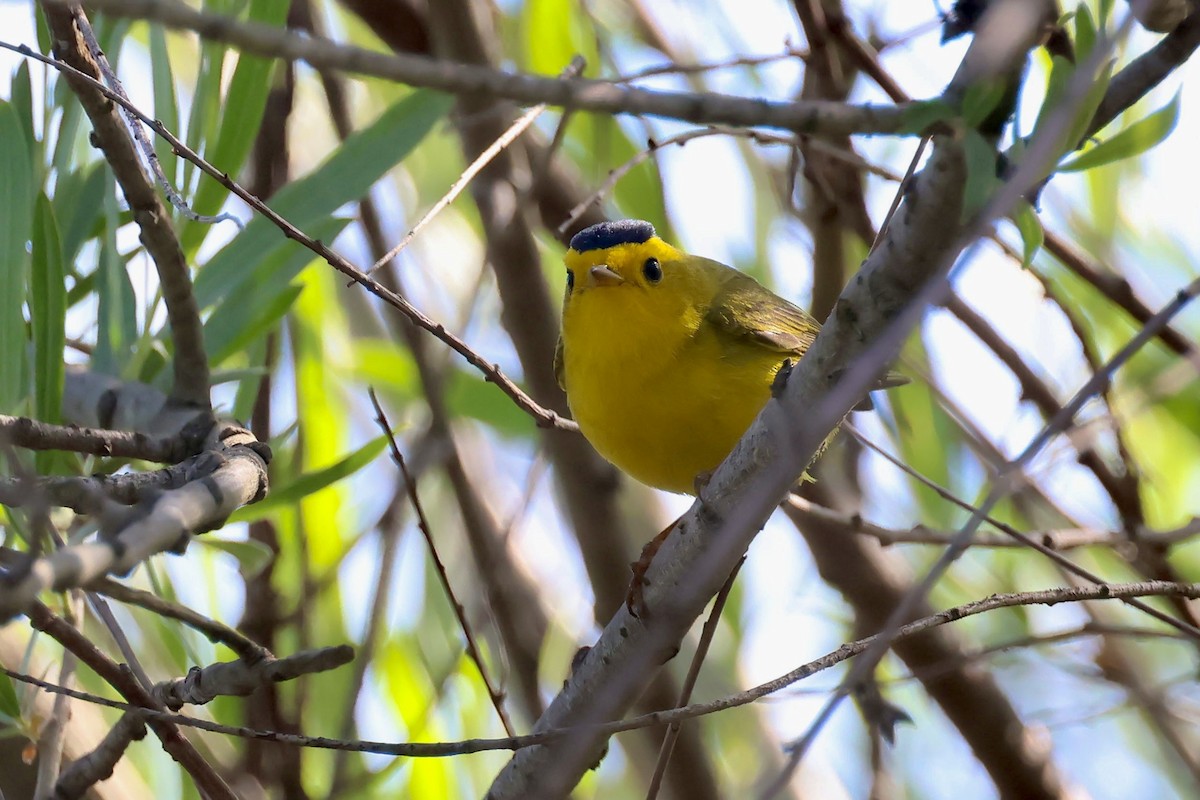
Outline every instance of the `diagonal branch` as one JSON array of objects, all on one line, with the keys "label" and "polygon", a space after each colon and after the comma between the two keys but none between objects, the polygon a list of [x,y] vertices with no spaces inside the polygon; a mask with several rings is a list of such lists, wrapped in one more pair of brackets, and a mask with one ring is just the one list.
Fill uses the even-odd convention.
[{"label": "diagonal branch", "polygon": [[0,622],[28,607],[42,590],[82,586],[110,573],[128,571],[153,554],[184,546],[191,535],[220,527],[233,511],[266,495],[266,466],[270,450],[255,440],[251,434],[234,429],[220,443],[190,461],[192,479],[178,489],[163,492],[134,507],[124,507],[108,501],[101,517],[100,534],[95,540],[71,545],[32,561],[0,588]]},{"label": "diagonal branch", "polygon": [[203,329],[187,263],[172,224],[170,212],[143,168],[137,148],[117,109],[97,87],[102,74],[83,40],[80,29],[88,24],[86,17],[77,3],[44,2],[42,6],[54,40],[54,49],[59,58],[79,72],[66,72],[66,78],[92,122],[96,142],[109,163],[139,226],[141,240],[156,266],[175,349],[173,361],[174,379],[171,394],[173,400],[196,408],[211,409],[208,359],[204,347]]},{"label": "diagonal branch", "polygon": [[[37,600],[28,607],[27,615],[33,628],[45,633],[63,645],[124,696],[132,706],[153,710],[162,708],[141,686],[131,673],[111,660],[81,633]],[[162,742],[163,747],[189,774],[198,788],[213,800],[235,800],[236,796],[215,770],[180,732],[175,725],[160,719],[149,719],[148,723]]]}]

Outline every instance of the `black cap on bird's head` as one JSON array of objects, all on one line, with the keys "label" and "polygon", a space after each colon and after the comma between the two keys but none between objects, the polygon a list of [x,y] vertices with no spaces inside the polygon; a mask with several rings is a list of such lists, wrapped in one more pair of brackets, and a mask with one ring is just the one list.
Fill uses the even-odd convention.
[{"label": "black cap on bird's head", "polygon": [[648,222],[641,220],[625,219],[598,223],[579,232],[572,237],[569,247],[579,253],[597,250],[601,250],[623,244],[642,244],[656,235],[654,227]]}]

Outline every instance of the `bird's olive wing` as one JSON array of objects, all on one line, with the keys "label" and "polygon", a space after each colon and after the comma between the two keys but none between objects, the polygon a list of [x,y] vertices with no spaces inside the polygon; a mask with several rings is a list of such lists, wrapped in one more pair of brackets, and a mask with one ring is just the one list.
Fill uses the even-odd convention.
[{"label": "bird's olive wing", "polygon": [[731,275],[718,290],[706,315],[708,320],[722,333],[741,339],[748,339],[765,348],[785,354],[802,354],[812,343],[820,328],[819,323],[804,310],[777,296],[746,275],[731,271]]},{"label": "bird's olive wing", "polygon": [[557,340],[554,354],[553,363],[554,374],[559,387],[566,391],[564,371],[564,345],[561,333]]}]

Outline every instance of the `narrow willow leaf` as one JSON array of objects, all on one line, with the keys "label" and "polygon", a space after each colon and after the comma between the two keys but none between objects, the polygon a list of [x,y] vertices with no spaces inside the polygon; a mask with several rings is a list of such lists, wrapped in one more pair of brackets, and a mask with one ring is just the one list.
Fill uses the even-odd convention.
[{"label": "narrow willow leaf", "polygon": [[249,302],[234,308],[230,301],[223,303],[204,325],[205,346],[212,367],[219,366],[231,357],[246,350],[248,346],[273,329],[290,309],[302,290],[300,286],[285,284],[276,291],[252,293],[244,293],[241,297],[248,298]]},{"label": "narrow willow leaf", "polygon": [[68,174],[61,173],[55,189],[55,215],[59,223],[63,257],[66,263],[73,264],[84,242],[102,230],[105,186],[106,181],[104,163],[96,162]]},{"label": "narrow willow leaf", "polygon": [[964,190],[963,211],[963,221],[973,218],[986,204],[999,182],[996,172],[996,152],[991,143],[973,128],[966,131],[963,141],[967,174]]},{"label": "narrow willow leaf", "polygon": [[229,522],[251,522],[268,516],[272,511],[284,506],[291,505],[353,474],[367,465],[382,453],[387,444],[386,437],[380,436],[344,458],[328,467],[302,475],[289,484],[271,492],[264,500],[236,511],[230,518]]},{"label": "narrow willow leaf", "polygon": [[1179,120],[1180,96],[1178,92],[1168,104],[1109,138],[1090,148],[1080,155],[1064,164],[1059,169],[1067,172],[1087,170],[1117,161],[1141,155],[1164,141],[1174,130]]},{"label": "narrow willow leaf", "polygon": [[[388,109],[370,126],[353,134],[315,171],[283,188],[269,205],[298,228],[307,229],[330,216],[343,205],[361,198],[377,180],[410,152],[449,110],[453,99],[445,95],[422,91],[411,94]],[[252,284],[254,270],[246,267],[256,264],[275,248],[287,241],[274,224],[262,217],[256,217],[224,248],[203,267],[197,276],[195,288],[197,299],[203,309]]]},{"label": "narrow willow leaf", "polygon": [[5,202],[0,203],[0,412],[12,413],[25,395],[24,381],[27,347],[26,329],[22,306],[25,298],[28,263],[26,248],[32,223],[33,171],[29,148],[24,145],[23,123],[18,110],[14,105],[0,100],[0,142],[20,143],[16,146],[0,146],[0,183],[4,188]]},{"label": "narrow willow leaf", "polygon": [[1065,141],[1064,148],[1072,150],[1076,148],[1087,132],[1108,88],[1116,62],[1112,58],[1100,67],[1081,103],[1075,117],[1068,136]]},{"label": "narrow willow leaf", "polygon": [[[280,246],[263,258],[253,269],[253,283],[258,289],[230,295],[220,302],[204,325],[205,343],[211,366],[216,367],[271,329],[291,307],[301,289],[290,285],[293,279],[313,261],[313,254],[306,249]],[[309,234],[323,241],[331,241],[345,228],[349,220],[337,218],[329,218],[315,224]]]},{"label": "narrow willow leaf", "polygon": [[0,674],[0,713],[11,720],[19,720],[21,717],[21,708],[15,688],[10,678],[6,675]]},{"label": "narrow willow leaf", "polygon": [[24,136],[25,144],[29,148],[30,163],[37,166],[42,162],[34,127],[33,89],[28,60],[23,60],[18,67],[12,81],[10,92],[11,102],[18,115]]},{"label": "narrow willow leaf", "polygon": [[100,250],[97,281],[98,311],[97,341],[91,364],[95,369],[113,375],[120,375],[129,362],[132,347],[138,336],[136,320],[136,299],[125,262],[117,249],[116,232],[120,225],[120,218],[111,171],[106,168],[105,213],[105,229]]},{"label": "narrow willow leaf", "polygon": [[[241,53],[219,107],[221,118],[214,139],[206,151],[206,159],[231,177],[240,173],[258,134],[272,83],[275,60]],[[191,206],[198,214],[213,215],[219,211],[229,191],[215,180],[201,179]],[[250,0],[247,20],[269,25],[282,26],[291,0]],[[185,251],[193,251],[213,227],[207,223],[188,222],[181,237]]]},{"label": "narrow willow leaf", "polygon": [[197,537],[193,540],[202,546],[214,549],[229,555],[237,560],[240,571],[245,578],[252,578],[260,574],[265,567],[275,558],[275,553],[266,545],[261,542],[250,540],[232,540],[220,538],[213,536],[205,535]]},{"label": "narrow willow leaf", "polygon": [[59,423],[64,376],[64,361],[66,302],[65,274],[61,243],[52,203],[44,194],[39,194],[35,209],[32,242],[31,304],[30,309],[34,346],[35,413],[38,419],[51,423]]},{"label": "narrow willow leaf", "polygon": [[956,117],[957,113],[954,108],[944,101],[939,99],[913,102],[904,111],[900,132],[910,134],[922,134],[933,125]]},{"label": "narrow willow leaf", "polygon": [[597,63],[596,39],[592,31],[591,22],[586,20],[577,3],[572,0],[530,0],[521,6],[520,19],[524,67],[527,71],[543,74],[558,74],[576,55],[580,55],[589,63]]},{"label": "narrow willow leaf", "polygon": [[[175,82],[164,29],[160,26],[149,26],[149,37],[151,70],[154,104],[154,117],[172,132],[179,133],[179,113]],[[178,180],[176,159],[170,144],[156,135],[153,140],[156,154],[165,174],[172,183]]]},{"label": "narrow willow leaf", "polygon": [[1013,215],[1013,221],[1021,235],[1023,246],[1022,266],[1028,269],[1044,241],[1044,231],[1035,209],[1027,202],[1021,199],[1017,205]]},{"label": "narrow willow leaf", "polygon": [[1004,79],[981,80],[969,87],[963,99],[962,106],[962,117],[968,126],[977,127],[994,112],[1004,98],[1007,91],[1007,87]]},{"label": "narrow willow leaf", "polygon": [[522,411],[503,393],[498,392],[477,373],[455,369],[446,392],[446,401],[449,408],[455,415],[473,418],[486,424],[505,437],[530,440],[538,432],[532,419]]},{"label": "narrow willow leaf", "polygon": [[1083,63],[1091,54],[1094,48],[1097,36],[1097,28],[1096,23],[1087,4],[1081,2],[1077,7],[1074,17],[1075,27],[1075,41],[1074,39],[1076,63]]}]

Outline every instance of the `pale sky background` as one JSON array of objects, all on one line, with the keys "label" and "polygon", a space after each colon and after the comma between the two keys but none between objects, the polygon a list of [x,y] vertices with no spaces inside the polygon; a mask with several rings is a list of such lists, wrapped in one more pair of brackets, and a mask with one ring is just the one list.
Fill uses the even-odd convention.
[{"label": "pale sky background", "polygon": [[[683,249],[730,263],[769,258],[775,288],[785,296],[808,303],[808,235],[799,224],[773,231],[767,253],[754,253],[752,191],[735,143],[710,137],[659,154],[671,221]],[[774,521],[755,542],[741,578],[745,635],[739,658],[746,685],[771,679],[840,645],[847,613],[839,597],[823,585],[788,522]],[[1096,798],[1172,796],[1161,777],[1134,769],[1144,763],[1124,749],[1115,714],[1071,725],[1086,714],[1066,702],[1078,676],[1038,673],[1042,686],[1030,687],[1017,657],[995,672],[1028,719],[1049,723],[1061,764],[1088,765],[1089,772],[1072,775]],[[1158,108],[1183,89],[1179,130],[1146,159],[1147,176],[1124,197],[1122,225],[1125,242],[1169,236],[1188,255],[1200,252],[1194,188],[1200,184],[1198,85],[1186,66],[1153,93],[1146,108]],[[1044,304],[1038,283],[990,247],[982,249],[957,275],[957,289],[1022,352],[1037,352],[1037,362],[1064,392],[1074,391],[1086,378],[1074,351],[1054,346],[1070,339],[1064,321]],[[933,312],[924,324],[923,336],[944,387],[1012,456],[1019,452],[1042,425],[1039,414],[1020,404],[1016,380],[969,334],[943,313]],[[679,45],[704,41],[704,62],[739,54],[780,52],[786,35],[799,39],[791,9],[777,0],[711,0],[702,6],[722,13],[719,23],[682,0],[646,2]],[[898,769],[922,767],[907,777],[922,798],[988,797],[993,786],[972,757],[911,687],[896,688],[894,699],[913,713],[917,726],[901,729],[892,757]],[[517,535],[530,570],[566,600],[553,613],[583,643],[595,637],[589,598],[569,588],[585,584],[582,567],[555,514],[545,474],[530,516]],[[847,702],[820,739],[803,775],[816,797],[864,797],[868,777],[859,771],[861,722]],[[939,47],[936,28],[884,53],[884,63],[913,97],[935,96],[956,67],[968,39]],[[453,213],[430,229],[418,252],[441,248],[444,264],[471,264],[463,273],[432,272],[419,257],[408,262],[424,279],[412,294],[435,315],[446,303],[447,282],[470,286],[480,254],[462,250]],[[1052,446],[1035,469],[1055,471],[1052,492],[1085,523],[1110,526],[1111,508],[1061,446]],[[395,594],[390,620],[406,628],[417,624],[426,554],[417,536],[404,537],[396,583],[412,589]],[[783,737],[801,735],[825,695],[791,692],[761,704]],[[849,3],[868,10],[885,38],[931,20],[936,7],[926,2],[888,2]],[[480,454],[494,462],[489,477],[507,498],[520,498],[531,455],[523,448],[505,446]],[[870,460],[871,480],[896,488],[897,506],[867,509],[868,517],[883,524],[912,525],[913,515],[901,477],[880,459]],[[1081,178],[1061,175],[1052,182],[1042,204],[1043,219],[1056,230],[1084,188]],[[0,39],[36,46],[28,3],[0,1]],[[903,167],[915,146],[915,139],[857,140],[867,158]],[[1144,263],[1136,289],[1152,308],[1166,301],[1181,284],[1158,282],[1174,272]],[[795,62],[762,69],[763,96],[789,97],[801,77]],[[121,65],[128,92],[144,109],[152,108],[136,48],[128,48]],[[349,581],[369,580],[375,569],[375,550],[363,546],[347,562],[342,574]],[[1078,623],[1071,607],[1031,610],[1035,624],[1049,631]],[[391,718],[364,708],[364,737],[400,739]],[[223,620],[240,617],[241,599],[225,591],[220,597],[192,597],[201,609],[218,605]],[[617,50],[623,71],[662,63],[649,53]],[[0,51],[0,97],[7,97],[17,55]],[[506,343],[489,345],[481,334],[471,341],[506,365],[515,364]],[[858,414],[855,422],[882,444],[887,438],[879,416]],[[715,87],[733,93],[749,92],[735,72],[717,74]],[[690,504],[686,498],[663,495],[663,520],[668,521]],[[870,193],[873,219],[880,222],[891,199],[890,190]],[[346,601],[352,630],[365,626],[365,597],[358,606]],[[830,672],[803,684],[804,689],[833,687],[839,673]],[[341,241],[339,249],[361,264],[370,262],[353,241]],[[1200,314],[1193,310],[1178,323],[1193,334],[1200,328]],[[887,100],[863,80],[859,100]],[[1138,32],[1130,49],[1138,53],[1156,38]],[[482,332],[495,309],[484,308],[471,330]],[[677,78],[660,78],[646,85],[684,89]],[[688,127],[656,121],[655,130],[666,135]],[[619,750],[602,764],[601,773],[620,767]],[[386,186],[377,193],[389,207],[400,207]],[[971,577],[969,562],[956,569],[959,580]],[[358,509],[360,521],[372,519],[375,511]],[[1038,97],[1025,97],[1027,119]],[[362,439],[375,436],[374,428],[364,423]],[[181,560],[167,557],[168,568],[179,569]],[[35,85],[44,69],[34,64]],[[420,210],[405,209],[410,223]]]}]

